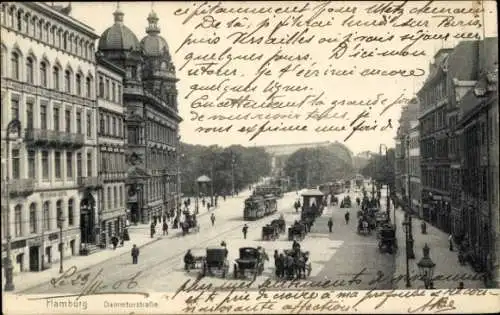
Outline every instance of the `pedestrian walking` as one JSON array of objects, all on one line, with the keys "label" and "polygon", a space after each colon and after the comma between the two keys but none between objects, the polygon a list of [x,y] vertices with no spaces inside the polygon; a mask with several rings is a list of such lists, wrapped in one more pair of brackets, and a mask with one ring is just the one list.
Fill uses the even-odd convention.
[{"label": "pedestrian walking", "polygon": [[248,227],[247,224],[245,224],[242,229],[243,234],[244,238],[245,240],[247,236]]},{"label": "pedestrian walking", "polygon": [[140,249],[136,247],[136,244],[134,244],[132,250],[131,249],[132,262],[133,264],[137,264],[138,262],[139,250]]},{"label": "pedestrian walking", "polygon": [[332,233],[333,222],[332,218],[329,218],[328,223],[329,233]]},{"label": "pedestrian walking", "polygon": [[115,250],[117,246],[119,241],[117,237],[115,236],[117,235],[113,235],[111,239],[111,242],[113,246],[114,251]]},{"label": "pedestrian walking", "polygon": [[346,224],[349,224],[350,215],[348,211],[345,213],[345,220]]},{"label": "pedestrian walking", "polygon": [[207,211],[210,211],[211,204],[207,202]]},{"label": "pedestrian walking", "polygon": [[163,226],[163,235],[165,235],[163,236],[168,235],[168,225],[166,221],[164,221]]},{"label": "pedestrian walking", "polygon": [[211,215],[211,219],[212,225],[213,227],[215,223],[215,216],[213,212]]},{"label": "pedestrian walking", "polygon": [[449,250],[452,251],[453,251],[453,238],[452,234],[449,234],[448,240],[449,242]]},{"label": "pedestrian walking", "polygon": [[202,201],[202,205],[204,208],[205,204],[205,200],[203,197]]},{"label": "pedestrian walking", "polygon": [[150,232],[151,238],[153,238],[155,233],[155,226],[154,222],[152,222],[150,228]]}]

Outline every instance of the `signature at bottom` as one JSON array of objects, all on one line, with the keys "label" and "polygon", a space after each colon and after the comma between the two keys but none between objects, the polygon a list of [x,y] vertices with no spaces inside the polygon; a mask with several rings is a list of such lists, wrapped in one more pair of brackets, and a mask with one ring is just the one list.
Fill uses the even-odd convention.
[{"label": "signature at bottom", "polygon": [[454,300],[448,297],[434,297],[424,304],[414,309],[408,308],[409,313],[433,311],[437,313],[445,311],[454,310],[457,308],[454,305]]}]

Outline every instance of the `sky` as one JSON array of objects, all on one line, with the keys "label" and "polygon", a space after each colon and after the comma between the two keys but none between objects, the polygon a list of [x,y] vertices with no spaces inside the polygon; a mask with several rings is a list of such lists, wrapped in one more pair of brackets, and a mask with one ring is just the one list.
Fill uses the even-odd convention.
[{"label": "sky", "polygon": [[[178,101],[179,105],[179,115],[185,119],[179,127],[183,142],[208,145],[217,144],[224,146],[235,144],[241,144],[246,146],[301,143],[331,141],[343,142],[346,134],[330,133],[321,133],[308,134],[289,132],[280,134],[272,133],[262,134],[250,142],[248,135],[230,134],[201,134],[194,131],[196,124],[191,121],[190,106],[191,101],[183,97],[189,92],[190,86],[194,83],[206,83],[207,78],[194,78],[189,76],[183,71],[179,71],[179,67],[184,63],[185,51],[175,52],[193,28],[193,24],[181,24],[184,17],[174,16],[173,12],[180,8],[187,9],[197,5],[192,2],[120,2],[120,8],[124,13],[124,24],[133,31],[140,41],[146,34],[145,30],[148,23],[146,19],[152,9],[158,14],[161,33],[168,43],[172,57],[177,69],[177,76],[180,80],[177,85],[179,93]],[[390,99],[395,99],[402,94],[406,98],[412,98],[421,86],[426,76],[413,79],[375,78],[362,81],[342,81],[328,80],[312,81],[315,87],[321,88],[329,93],[331,98],[340,98],[344,97],[364,99],[382,92]],[[73,2],[71,16],[92,27],[99,35],[113,24],[113,13],[116,9],[117,2]],[[381,132],[356,134],[344,144],[355,153],[368,150],[377,152],[381,143],[390,147],[394,146],[394,138],[397,128],[397,122],[402,104],[389,108],[387,115],[393,118],[394,129]],[[389,62],[388,66],[400,63],[409,68],[417,67],[427,69],[434,53],[442,47],[450,48],[456,45],[456,41],[428,41],[418,47],[427,51],[427,56],[410,59],[394,59]],[[486,22],[487,28],[495,31],[486,30],[486,36],[496,36],[496,28],[493,21]],[[364,65],[387,64],[387,58],[383,60],[372,59]],[[486,4],[490,13],[496,18],[494,1]],[[446,4],[457,6],[463,6],[464,2],[450,1]],[[302,53],[298,47],[297,50],[291,49],[290,53]],[[353,66],[347,61],[340,66],[345,67]],[[385,29],[377,28],[376,34],[381,34]],[[340,34],[349,30],[338,28]],[[279,6],[280,2],[273,2],[273,6]],[[297,80],[293,80],[290,84],[297,84]],[[365,28],[359,31],[367,32]]]}]

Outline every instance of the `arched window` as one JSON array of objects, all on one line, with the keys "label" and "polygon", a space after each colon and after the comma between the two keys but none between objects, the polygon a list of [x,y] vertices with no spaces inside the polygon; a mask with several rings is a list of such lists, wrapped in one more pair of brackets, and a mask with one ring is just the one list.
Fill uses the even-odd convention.
[{"label": "arched window", "polygon": [[76,74],[76,94],[79,96],[81,96],[81,84],[82,84],[81,80],[81,76],[80,74]]},{"label": "arched window", "polygon": [[47,65],[43,60],[40,64],[40,85],[44,87],[47,87]]},{"label": "arched window", "polygon": [[34,82],[34,62],[32,57],[28,57],[26,61],[26,78],[27,82],[33,84]]},{"label": "arched window", "polygon": [[59,68],[56,66],[54,66],[53,69],[53,87],[55,90],[59,90],[60,89],[60,85]]},{"label": "arched window", "polygon": [[17,29],[18,31],[22,31],[22,26],[23,22],[22,13],[23,12],[19,11],[17,13]]},{"label": "arched window", "polygon": [[20,205],[16,205],[14,211],[14,217],[15,237],[19,237],[22,236],[22,206]]},{"label": "arched window", "polygon": [[63,36],[63,49],[66,50],[68,49],[68,35],[66,32]]},{"label": "arched window", "polygon": [[13,52],[11,58],[11,77],[16,80],[19,80],[20,78],[20,72],[19,55],[17,52]]},{"label": "arched window", "polygon": [[67,93],[71,93],[71,74],[70,70],[66,70],[65,73],[65,90]]},{"label": "arched window", "polygon": [[50,203],[51,202],[47,201],[43,204],[43,230],[48,231],[50,228],[49,222],[50,220]]},{"label": "arched window", "polygon": [[91,96],[91,91],[92,81],[90,77],[87,77],[86,80],[86,97],[90,98]]},{"label": "arched window", "polygon": [[74,208],[74,203],[73,199],[70,199],[68,202],[68,224],[69,226],[73,226],[74,224],[74,211],[73,206]]},{"label": "arched window", "polygon": [[56,207],[57,223],[58,228],[61,223],[62,225],[63,213],[62,204],[62,200],[58,200],[56,203]]},{"label": "arched window", "polygon": [[29,216],[29,221],[30,229],[30,233],[37,233],[37,215],[36,211],[37,211],[35,202],[30,205]]}]

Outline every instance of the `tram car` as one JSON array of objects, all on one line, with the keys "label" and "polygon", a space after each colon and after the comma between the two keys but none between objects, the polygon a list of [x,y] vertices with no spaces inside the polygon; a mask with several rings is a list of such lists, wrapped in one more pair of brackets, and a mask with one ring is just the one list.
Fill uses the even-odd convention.
[{"label": "tram car", "polygon": [[245,200],[244,216],[244,220],[256,220],[272,214],[277,211],[277,202],[276,197],[272,194],[265,195],[254,195],[250,197]]},{"label": "tram car", "polygon": [[259,195],[264,196],[269,194],[273,194],[277,198],[281,198],[283,197],[283,193],[282,189],[278,186],[274,185],[260,185],[255,188],[253,195]]}]

